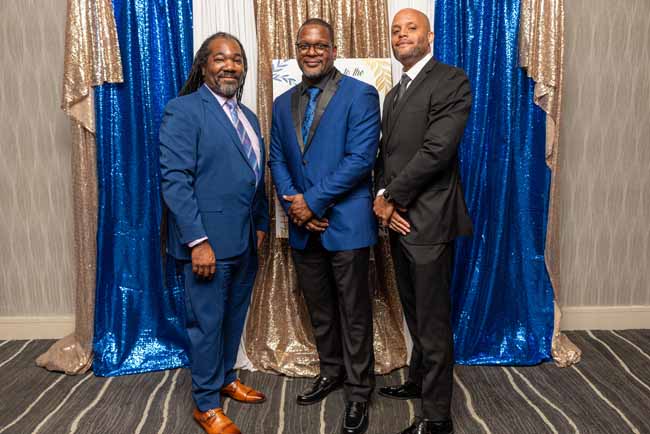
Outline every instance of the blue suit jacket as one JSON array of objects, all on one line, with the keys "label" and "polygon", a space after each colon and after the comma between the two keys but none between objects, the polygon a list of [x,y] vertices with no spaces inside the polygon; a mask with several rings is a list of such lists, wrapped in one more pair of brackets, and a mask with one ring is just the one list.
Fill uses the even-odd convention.
[{"label": "blue suit jacket", "polygon": [[[187,245],[194,240],[207,236],[218,260],[239,255],[248,247],[252,236],[256,246],[256,229],[268,232],[269,224],[268,205],[263,177],[257,185],[253,170],[246,157],[236,131],[227,115],[209,89],[203,85],[197,92],[170,100],[166,107],[160,131],[160,160],[163,198],[169,209],[167,250],[170,254],[179,259],[190,259],[190,251]],[[242,109],[257,134],[261,149],[260,168],[264,167],[264,145],[257,118],[254,113],[242,105]]]},{"label": "blue suit jacket", "polygon": [[[283,195],[303,194],[309,208],[319,217],[326,217],[329,221],[329,226],[321,236],[322,245],[329,251],[348,250],[370,246],[377,242],[377,224],[372,211],[371,174],[377,153],[380,130],[380,114],[378,93],[375,88],[348,76],[338,75],[335,80],[336,88],[316,127],[302,151],[300,147],[302,114],[296,111],[298,85],[276,98],[273,109],[270,156],[269,163],[279,199],[286,212],[290,204],[282,199]],[[310,232],[289,222],[289,241],[292,248],[302,249],[306,247]],[[326,97],[326,89],[320,98]]]}]

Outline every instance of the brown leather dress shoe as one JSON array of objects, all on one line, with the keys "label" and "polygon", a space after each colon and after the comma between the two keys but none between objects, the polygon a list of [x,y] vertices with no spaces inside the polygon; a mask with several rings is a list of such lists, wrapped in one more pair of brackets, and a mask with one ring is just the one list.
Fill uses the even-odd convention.
[{"label": "brown leather dress shoe", "polygon": [[257,404],[265,402],[266,398],[263,393],[241,383],[239,379],[237,379],[221,389],[221,393],[237,401],[245,403]]},{"label": "brown leather dress shoe", "polygon": [[193,414],[194,418],[207,434],[241,434],[241,433],[237,426],[224,414],[222,409],[220,408],[211,409],[205,412],[202,412],[195,408]]}]

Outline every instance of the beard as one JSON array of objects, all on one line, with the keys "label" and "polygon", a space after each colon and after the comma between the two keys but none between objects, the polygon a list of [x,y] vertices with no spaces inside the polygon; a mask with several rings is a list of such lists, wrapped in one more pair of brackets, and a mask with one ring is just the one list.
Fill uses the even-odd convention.
[{"label": "beard", "polygon": [[[203,81],[216,93],[226,98],[232,98],[243,85],[243,74],[236,74],[228,72],[223,72],[217,75],[206,76]],[[231,78],[236,80],[235,82],[229,81],[223,82],[223,78]]]},{"label": "beard", "polygon": [[323,73],[323,69],[322,67],[319,71],[307,72],[303,71],[303,74],[307,79],[312,80],[317,80],[324,76],[325,74]]},{"label": "beard", "polygon": [[232,98],[236,94],[242,84],[238,81],[237,83],[231,84],[230,83],[222,84],[219,80],[215,80],[215,85],[217,89],[217,93],[227,98]]},{"label": "beard", "polygon": [[331,64],[321,64],[320,68],[315,70],[307,71],[302,64],[299,65],[302,72],[305,78],[310,79],[308,80],[316,81],[328,74],[332,67],[333,63]]},{"label": "beard", "polygon": [[418,43],[414,45],[407,51],[399,52],[393,48],[393,53],[395,57],[400,63],[404,63],[405,61],[422,58],[427,52],[428,44],[423,41],[418,41]]}]

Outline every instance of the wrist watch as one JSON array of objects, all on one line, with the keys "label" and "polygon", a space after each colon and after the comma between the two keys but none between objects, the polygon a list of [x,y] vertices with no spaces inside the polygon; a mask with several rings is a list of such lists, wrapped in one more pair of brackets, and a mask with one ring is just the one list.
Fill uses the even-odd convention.
[{"label": "wrist watch", "polygon": [[392,197],[387,189],[386,188],[382,194],[383,198],[388,202],[392,202],[393,201]]}]

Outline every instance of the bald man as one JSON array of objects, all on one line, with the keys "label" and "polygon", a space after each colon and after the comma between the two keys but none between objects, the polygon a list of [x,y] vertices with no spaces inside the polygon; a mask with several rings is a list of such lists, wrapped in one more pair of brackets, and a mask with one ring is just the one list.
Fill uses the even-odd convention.
[{"label": "bald man", "polygon": [[391,44],[395,58],[403,65],[403,73],[399,84],[392,89],[385,99],[380,150],[375,169],[377,195],[374,201],[374,211],[381,224],[390,228],[391,247],[400,297],[413,343],[408,380],[403,384],[380,389],[380,395],[396,399],[421,398],[421,416],[400,434],[453,434],[450,408],[453,380],[453,338],[450,321],[450,285],[453,266],[454,241],[457,236],[471,235],[472,227],[462,192],[457,151],[471,107],[470,85],[462,70],[438,62],[432,57],[431,46],[434,37],[428,18],[418,10],[404,9],[395,14],[391,27]]}]

